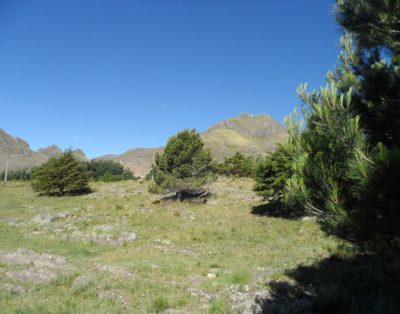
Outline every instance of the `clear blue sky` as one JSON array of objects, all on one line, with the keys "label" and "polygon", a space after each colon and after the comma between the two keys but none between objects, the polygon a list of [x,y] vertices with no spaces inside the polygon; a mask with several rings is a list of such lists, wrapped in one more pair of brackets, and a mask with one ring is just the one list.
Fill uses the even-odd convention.
[{"label": "clear blue sky", "polygon": [[301,83],[308,82],[311,87],[325,86],[325,73],[337,63],[338,43],[341,31],[332,14],[334,1],[326,0],[179,0],[130,0],[0,0],[0,128],[13,135],[26,139],[34,150],[54,143],[63,148],[82,148],[90,158],[108,153],[121,153],[133,147],[151,147],[164,145],[169,136],[184,128],[195,128],[201,132],[216,122],[235,116],[243,112],[257,114],[265,112],[280,121],[300,104],[295,89]]}]

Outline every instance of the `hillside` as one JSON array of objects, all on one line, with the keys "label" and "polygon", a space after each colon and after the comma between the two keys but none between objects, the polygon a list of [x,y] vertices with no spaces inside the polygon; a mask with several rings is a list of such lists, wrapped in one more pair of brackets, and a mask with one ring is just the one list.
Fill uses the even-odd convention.
[{"label": "hillside", "polygon": [[[263,155],[267,151],[273,151],[277,144],[283,141],[286,135],[286,129],[276,121],[269,115],[265,114],[256,115],[242,114],[238,116],[218,123],[212,126],[201,135],[206,147],[210,149],[218,161],[222,161],[224,157],[232,156],[238,151],[252,156]],[[120,162],[131,169],[135,175],[143,176],[149,172],[155,153],[161,152],[163,147],[157,148],[142,148],[132,149],[120,155],[107,155],[96,158],[102,160],[112,160]]]},{"label": "hillside", "polygon": [[149,171],[154,157],[157,152],[162,152],[164,148],[161,147],[157,148],[139,148],[131,149],[122,154],[118,155],[113,155],[111,154],[95,158],[97,160],[112,160],[120,163],[132,170],[135,176],[142,176],[146,175]]},{"label": "hillside", "polygon": [[238,151],[248,155],[254,155],[252,156],[262,155],[267,151],[273,151],[278,143],[282,142],[286,136],[286,129],[276,121],[269,115],[265,114],[256,115],[242,114],[237,117],[218,123],[210,128],[202,134],[203,141],[208,148],[210,148],[216,158],[220,161],[225,157],[232,156]]},{"label": "hillside", "polygon": [[[29,144],[24,140],[7,134],[4,130],[0,129],[0,172],[5,170],[7,162],[7,158],[9,158],[9,169],[12,170],[30,168],[41,164],[47,161],[49,158],[60,155],[62,151],[58,146],[54,145],[34,151],[30,149]],[[81,160],[87,160],[86,156],[82,150],[78,149],[73,151],[76,157]]]}]

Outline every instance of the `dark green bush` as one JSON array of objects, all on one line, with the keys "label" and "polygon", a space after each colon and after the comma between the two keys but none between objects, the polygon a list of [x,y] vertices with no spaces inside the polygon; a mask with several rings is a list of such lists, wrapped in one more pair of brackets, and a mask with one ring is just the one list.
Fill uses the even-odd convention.
[{"label": "dark green bush", "polygon": [[[21,169],[19,170],[9,170],[7,174],[7,180],[10,181],[30,181],[31,179],[31,170],[29,169]],[[4,181],[5,177],[5,171],[4,171],[0,173],[0,180],[3,181]]]},{"label": "dark green bush", "polygon": [[33,169],[32,170],[32,186],[35,192],[39,193],[41,195],[55,196],[84,194],[90,192],[90,189],[88,185],[88,173],[84,163],[76,160],[71,151],[68,151],[59,157],[50,158],[47,163]]},{"label": "dark green bush", "polygon": [[134,176],[133,172],[123,166],[119,163],[111,160],[92,160],[87,163],[87,168],[89,172],[90,179],[94,181],[113,182],[125,180],[133,180],[138,179]]},{"label": "dark green bush", "polygon": [[262,196],[265,199],[282,200],[284,193],[285,183],[290,177],[292,172],[291,167],[291,160],[280,144],[273,153],[269,154],[261,161],[256,164],[254,172],[254,179],[256,183],[254,189],[258,195]]},{"label": "dark green bush", "polygon": [[217,173],[228,176],[246,177],[250,177],[252,174],[255,161],[252,156],[246,156],[240,152],[236,152],[235,156],[229,157],[225,157],[223,163],[217,165]]}]

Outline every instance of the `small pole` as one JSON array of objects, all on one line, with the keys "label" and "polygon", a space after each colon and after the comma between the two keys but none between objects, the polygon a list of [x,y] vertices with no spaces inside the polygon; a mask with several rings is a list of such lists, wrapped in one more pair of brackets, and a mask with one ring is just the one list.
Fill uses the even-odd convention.
[{"label": "small pole", "polygon": [[9,164],[9,160],[10,160],[8,156],[7,158],[7,162],[6,166],[5,175],[4,182],[6,183],[7,182],[8,172]]}]

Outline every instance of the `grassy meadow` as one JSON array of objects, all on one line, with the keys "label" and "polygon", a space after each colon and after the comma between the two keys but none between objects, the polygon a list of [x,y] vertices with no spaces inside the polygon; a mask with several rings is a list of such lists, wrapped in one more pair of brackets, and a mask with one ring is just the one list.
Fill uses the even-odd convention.
[{"label": "grassy meadow", "polygon": [[253,214],[251,209],[262,202],[251,191],[253,182],[249,179],[234,179],[220,178],[209,187],[215,194],[206,204],[166,201],[156,202],[157,197],[148,193],[146,182],[95,183],[92,194],[74,197],[50,197],[36,196],[27,184],[10,183],[0,188],[0,312],[5,313],[188,313],[230,313],[243,312],[247,301],[260,291],[270,291],[269,283],[278,280],[291,283],[286,271],[302,265],[310,265],[330,255],[337,245],[335,240],[324,235],[313,219],[289,220]]}]

